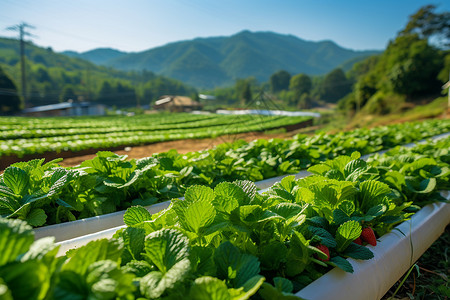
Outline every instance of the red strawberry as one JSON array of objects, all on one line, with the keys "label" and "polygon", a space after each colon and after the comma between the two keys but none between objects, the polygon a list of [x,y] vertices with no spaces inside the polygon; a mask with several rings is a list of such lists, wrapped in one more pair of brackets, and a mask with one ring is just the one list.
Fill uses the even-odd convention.
[{"label": "red strawberry", "polygon": [[362,245],[362,242],[361,237],[359,237],[353,241],[355,243],[359,245]]},{"label": "red strawberry", "polygon": [[330,257],[329,249],[325,246],[320,244],[321,245],[316,246],[317,250],[318,249],[327,255],[327,258],[325,259],[319,258],[319,260],[324,261],[329,261]]},{"label": "red strawberry", "polygon": [[368,227],[365,228],[364,227],[360,236],[362,240],[372,245],[372,246],[376,246],[377,242],[376,239],[375,234],[372,228]]}]

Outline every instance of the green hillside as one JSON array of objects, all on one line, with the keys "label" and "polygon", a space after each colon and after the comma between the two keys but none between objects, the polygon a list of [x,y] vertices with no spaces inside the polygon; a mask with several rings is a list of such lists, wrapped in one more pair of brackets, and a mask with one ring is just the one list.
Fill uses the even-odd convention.
[{"label": "green hillside", "polygon": [[[195,92],[195,89],[175,80],[147,71],[123,71],[115,70],[109,67],[100,66],[83,59],[54,52],[51,48],[43,48],[27,42],[26,48],[26,58],[27,106],[45,105],[72,99],[95,101],[108,105],[113,105],[121,107],[147,104],[165,94],[174,94],[189,95]],[[15,83],[21,93],[19,42],[13,39],[0,38],[0,67]],[[118,51],[104,49],[91,51],[86,57],[99,59],[105,51],[113,55],[120,55]]]},{"label": "green hillside", "polygon": [[80,53],[73,51],[65,51],[61,53],[72,57],[80,58],[100,65],[101,65],[112,59],[113,59],[127,55],[127,53],[115,49],[107,48],[100,48],[92,50],[86,52]]},{"label": "green hillside", "polygon": [[[306,41],[292,35],[284,35],[271,32],[257,32],[243,31],[229,37],[198,38],[193,40],[176,42],[142,52],[123,55],[104,61],[104,65],[127,71],[145,69],[163,75],[180,80],[188,84],[201,88],[211,88],[233,84],[237,78],[246,78],[252,76],[261,82],[267,81],[274,72],[283,69],[293,74],[304,73],[311,75],[322,75],[327,73],[350,60],[360,59],[376,53],[378,51],[355,51],[343,48],[331,41],[324,41],[316,42]],[[105,49],[105,58],[109,55]],[[95,60],[85,57],[91,61]]]}]

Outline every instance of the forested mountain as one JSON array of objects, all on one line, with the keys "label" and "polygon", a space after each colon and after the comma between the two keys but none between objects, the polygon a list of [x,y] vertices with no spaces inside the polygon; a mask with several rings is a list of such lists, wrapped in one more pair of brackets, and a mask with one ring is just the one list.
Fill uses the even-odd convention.
[{"label": "forested mountain", "polygon": [[80,53],[73,51],[66,51],[62,52],[62,54],[87,60],[93,63],[100,65],[102,65],[106,63],[110,60],[118,58],[127,55],[128,53],[120,51],[115,49],[107,48],[96,48],[98,49],[91,50],[86,52]]},{"label": "forested mountain", "polygon": [[[304,73],[310,75],[323,75],[351,60],[355,62],[368,56],[380,52],[374,51],[356,51],[343,48],[331,41],[325,41],[315,42],[303,40],[293,35],[284,35],[271,32],[257,32],[243,31],[232,36],[224,37],[196,38],[192,40],[176,42],[142,52],[125,54],[116,52],[117,57],[105,60],[101,64],[123,70],[147,70],[179,80],[199,88],[211,88],[234,84],[235,80],[239,78],[255,77],[260,82],[267,81],[274,72],[284,69],[292,74]],[[97,50],[91,51],[99,55],[104,52],[104,57],[111,57],[111,49]],[[97,56],[91,59],[88,52],[79,54],[82,57],[98,64]]]},{"label": "forested mountain", "polygon": [[[148,104],[162,95],[169,94],[191,95],[196,90],[178,81],[161,76],[148,71],[133,71],[128,72],[116,70],[104,66],[100,66],[86,60],[54,52],[51,48],[42,48],[28,42],[26,46],[26,106],[32,106],[50,104],[71,99],[94,101],[113,106],[135,106],[139,104]],[[17,40],[4,38],[0,38],[0,66],[16,85],[21,96],[19,44]],[[91,51],[90,58],[101,57],[97,51]],[[119,53],[110,51],[111,56]]]}]

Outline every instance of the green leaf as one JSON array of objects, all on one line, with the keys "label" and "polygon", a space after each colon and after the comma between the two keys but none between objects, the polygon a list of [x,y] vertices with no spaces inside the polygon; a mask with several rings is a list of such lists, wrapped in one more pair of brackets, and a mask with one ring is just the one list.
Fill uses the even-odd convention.
[{"label": "green leaf", "polygon": [[304,211],[305,207],[302,206],[295,203],[284,202],[284,203],[277,204],[276,206],[271,208],[270,210],[278,215],[283,217],[284,219],[288,219],[296,216]]},{"label": "green leaf", "polygon": [[156,266],[163,275],[170,270],[174,265],[187,258],[189,254],[189,241],[183,234],[176,230],[172,229],[161,229],[163,230],[155,231],[147,236],[145,242],[145,255],[148,259],[148,261]]},{"label": "green leaf", "polygon": [[353,202],[349,201],[346,200],[346,201],[341,202],[338,207],[338,208],[348,216],[350,216],[354,213],[355,209],[355,206]]},{"label": "green leaf", "polygon": [[285,278],[279,277],[275,277],[273,280],[276,288],[280,291],[283,292],[288,293],[292,293],[294,288],[292,282],[289,280]]},{"label": "green leaf", "polygon": [[428,178],[423,180],[417,185],[415,181],[407,179],[406,180],[406,184],[409,189],[414,192],[423,194],[430,193],[436,188],[436,178]]},{"label": "green leaf", "polygon": [[29,179],[27,173],[23,170],[19,168],[11,166],[7,168],[6,168],[3,174],[3,180],[7,187],[17,195],[23,195],[27,192],[27,188],[29,183]]},{"label": "green leaf", "polygon": [[268,283],[264,282],[258,292],[262,299],[267,300],[279,299],[282,300],[300,300],[303,298],[300,298],[292,294],[282,292],[275,287]]},{"label": "green leaf", "polygon": [[[144,250],[145,233],[145,229],[139,228],[128,227],[122,232],[122,236],[124,244],[124,255],[127,251],[129,253],[129,257],[134,260],[139,260],[143,258],[141,254]],[[129,262],[124,260],[122,256],[122,263]]]},{"label": "green leaf", "polygon": [[12,295],[13,299],[34,299],[38,300],[47,298],[47,294],[49,290],[51,276],[49,276],[49,269],[44,263],[36,260],[31,260],[24,262],[13,262],[0,268],[0,276],[8,287]]},{"label": "green leaf", "polygon": [[322,228],[311,226],[309,226],[308,229],[314,235],[315,235],[319,236],[321,240],[321,244],[322,244],[330,248],[334,248],[338,245],[337,244],[335,240],[331,234],[326,230]]},{"label": "green leaf", "polygon": [[343,251],[357,238],[361,235],[362,229],[361,225],[358,222],[354,221],[347,221],[338,227],[336,234],[337,249],[338,253]]},{"label": "green leaf", "polygon": [[185,279],[189,273],[190,269],[190,264],[189,259],[185,258],[186,259],[182,259],[174,264],[164,273],[157,271],[153,271],[141,278],[140,283],[140,290],[143,295],[151,299],[159,298],[162,294],[169,290],[175,289],[178,284],[182,284]]},{"label": "green leaf", "polygon": [[216,212],[213,205],[209,202],[201,200],[202,201],[197,201],[189,204],[185,210],[185,214],[183,219],[184,227],[198,234],[202,228],[206,227],[212,224],[216,215]]},{"label": "green leaf", "polygon": [[245,201],[244,205],[249,204],[253,201],[256,195],[257,188],[254,182],[246,180],[239,180],[232,182],[243,190],[247,197],[247,201]]},{"label": "green leaf", "polygon": [[226,285],[223,281],[213,277],[206,276],[195,279],[193,286],[191,288],[190,293],[188,298],[194,300],[231,300],[231,296]]},{"label": "green leaf", "polygon": [[102,260],[108,259],[114,261],[119,261],[123,250],[123,245],[116,240],[101,239],[99,240],[91,241],[86,245],[76,249],[69,250],[65,255],[69,258],[61,268],[64,271],[72,271],[84,277],[90,265],[97,261]]},{"label": "green leaf", "polygon": [[351,264],[344,258],[339,256],[334,256],[336,257],[332,257],[329,262],[330,264],[336,267],[338,267],[346,272],[353,273],[354,271],[354,270]]},{"label": "green leaf", "polygon": [[212,202],[214,198],[214,193],[212,189],[208,187],[204,186],[196,185],[188,188],[185,193],[185,201],[189,202],[189,203],[193,202],[200,201]]},{"label": "green leaf", "polygon": [[146,221],[152,220],[151,219],[151,214],[144,207],[140,206],[133,206],[129,208],[128,208],[124,215],[124,223],[128,226],[132,226],[137,225]]},{"label": "green leaf", "polygon": [[378,181],[369,180],[361,183],[359,187],[360,189],[361,209],[366,212],[368,209],[381,203],[382,198],[391,192],[391,190],[388,185],[385,184]]},{"label": "green leaf", "polygon": [[4,265],[15,260],[21,254],[23,254],[28,251],[30,247],[34,240],[34,235],[31,227],[25,222],[21,220],[11,220],[0,218],[0,266]]},{"label": "green leaf", "polygon": [[154,269],[150,264],[145,261],[141,260],[137,261],[138,260],[132,260],[122,267],[123,272],[127,273],[131,273],[135,275],[135,276],[139,278],[144,276],[150,272],[154,270]]},{"label": "green leaf", "polygon": [[338,225],[340,225],[350,220],[350,218],[346,213],[339,209],[335,209],[333,212],[333,221]]},{"label": "green leaf", "polygon": [[23,262],[30,260],[39,260],[45,262],[49,266],[56,256],[59,246],[56,246],[54,242],[55,238],[53,237],[45,237],[38,240],[33,243],[28,251],[22,256],[21,255],[20,261]]},{"label": "green leaf", "polygon": [[306,240],[300,232],[294,231],[290,241],[290,247],[288,253],[286,257],[287,262],[286,263],[286,275],[292,277],[297,275],[301,273],[305,268],[309,262],[309,251]]},{"label": "green leaf", "polygon": [[262,285],[264,283],[265,279],[264,277],[260,275],[256,275],[246,281],[244,285],[238,289],[229,289],[229,292],[231,295],[232,300],[244,300],[248,299],[256,293]]},{"label": "green leaf", "polygon": [[12,296],[11,292],[8,287],[0,277],[0,299],[3,300],[14,300]]},{"label": "green leaf", "polygon": [[366,260],[370,259],[374,257],[374,255],[370,249],[366,247],[353,243],[351,243],[346,249],[343,253],[344,256],[350,257],[355,259]]},{"label": "green leaf", "polygon": [[263,269],[274,270],[278,270],[281,263],[285,261],[285,258],[287,254],[288,250],[284,243],[277,241],[273,241],[267,245],[260,247],[261,255],[259,256]]},{"label": "green leaf", "polygon": [[227,241],[221,244],[215,251],[214,258],[217,268],[217,274],[220,279],[226,279],[230,281],[233,287],[237,288],[243,286],[247,280],[259,274],[260,268],[259,269],[260,264],[258,260],[255,256],[247,254],[241,254],[236,246]]},{"label": "green leaf", "polygon": [[370,219],[366,219],[366,221],[370,221],[375,218],[382,215],[386,212],[387,208],[385,205],[381,204],[374,206],[369,209],[366,214],[366,217],[369,216],[372,218]]},{"label": "green leaf", "polygon": [[240,205],[244,205],[244,201],[247,196],[242,189],[238,186],[232,183],[226,182],[222,182],[215,187],[214,192],[215,195],[214,204],[216,206],[217,210],[229,213]]},{"label": "green leaf", "polygon": [[38,227],[44,225],[46,221],[47,217],[47,216],[44,210],[42,209],[32,209],[28,214],[26,218],[27,223],[34,227]]}]

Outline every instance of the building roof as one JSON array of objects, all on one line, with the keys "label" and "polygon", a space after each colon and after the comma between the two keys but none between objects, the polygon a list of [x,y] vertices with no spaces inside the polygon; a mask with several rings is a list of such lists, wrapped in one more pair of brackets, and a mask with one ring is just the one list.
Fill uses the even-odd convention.
[{"label": "building roof", "polygon": [[193,100],[189,97],[183,96],[162,96],[160,99],[155,102],[155,106],[163,105],[163,104],[171,102],[170,105],[175,106],[198,106],[202,105],[198,102]]},{"label": "building roof", "polygon": [[29,108],[24,109],[23,112],[25,113],[40,112],[57,110],[70,108],[71,107],[87,107],[92,105],[96,105],[98,104],[93,104],[89,102],[65,102],[61,103],[53,104],[49,105],[37,106]]}]

